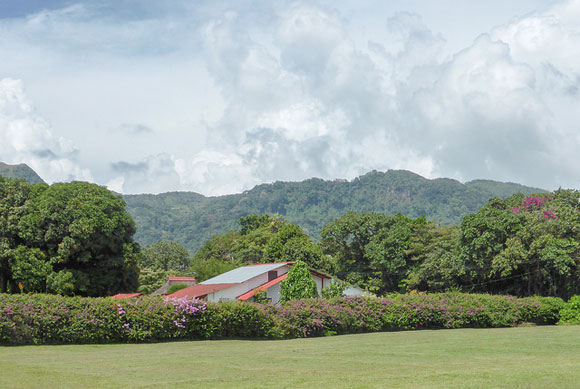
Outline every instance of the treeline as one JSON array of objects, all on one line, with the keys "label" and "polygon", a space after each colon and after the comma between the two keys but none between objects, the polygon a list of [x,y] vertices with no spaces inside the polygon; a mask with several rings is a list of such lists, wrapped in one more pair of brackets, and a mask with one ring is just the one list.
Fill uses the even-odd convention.
[{"label": "treeline", "polygon": [[541,295],[567,298],[580,292],[580,271],[578,264],[580,257],[580,195],[578,191],[559,190],[554,193],[528,196],[517,194],[504,200],[494,198],[478,211],[464,217],[460,226],[441,226],[422,217],[410,218],[400,214],[389,216],[383,214],[348,212],[323,227],[320,242],[314,242],[300,227],[283,221],[277,216],[253,215],[240,219],[240,228],[211,238],[192,258],[192,269],[201,280],[243,264],[301,260],[315,268],[327,272],[379,295],[389,292],[403,292],[414,290],[435,292],[454,290],[523,296]]},{"label": "treeline", "polygon": [[376,212],[389,215],[400,213],[412,218],[423,216],[442,225],[459,225],[463,216],[476,212],[492,197],[505,198],[516,193],[530,194],[541,190],[516,184],[482,180],[473,181],[465,184],[449,179],[427,179],[408,171],[391,170],[387,172],[374,171],[349,181],[343,180],[328,181],[314,178],[300,182],[280,182],[260,185],[243,193],[216,197],[206,197],[192,192],[175,192],[156,195],[126,195],[127,209],[137,224],[136,241],[146,247],[160,240],[178,242],[192,252],[199,250],[205,242],[215,234],[224,234],[236,228],[239,218],[253,214],[277,214],[289,222],[301,226],[312,238],[319,240],[322,227],[351,210],[359,213]]},{"label": "treeline", "polygon": [[241,217],[236,227],[225,233],[212,235],[193,256],[179,243],[161,240],[142,249],[133,239],[136,230],[122,197],[94,184],[76,182],[65,184],[29,184],[21,180],[0,177],[0,293],[39,292],[67,295],[104,296],[120,292],[140,291],[149,294],[163,284],[169,275],[190,275],[201,281],[245,264],[291,261],[303,261],[310,266],[377,294],[415,290],[435,292],[452,290],[523,296],[540,295],[566,298],[580,292],[580,275],[577,263],[580,258],[580,195],[578,191],[560,190],[550,194],[527,195],[516,194],[504,199],[494,198],[477,211],[465,216],[459,226],[445,226],[422,217],[408,217],[400,213],[391,216],[374,212],[347,212],[324,225],[317,242],[301,227],[275,214],[253,214]]}]

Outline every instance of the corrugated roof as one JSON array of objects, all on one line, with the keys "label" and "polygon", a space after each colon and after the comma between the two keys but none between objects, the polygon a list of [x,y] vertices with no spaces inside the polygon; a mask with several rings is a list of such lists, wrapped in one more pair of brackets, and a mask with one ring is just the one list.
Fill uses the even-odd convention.
[{"label": "corrugated roof", "polygon": [[233,285],[236,285],[236,283],[220,283],[216,284],[211,284],[207,285],[199,284],[188,287],[175,292],[164,296],[168,298],[200,298],[219,290],[225,289]]},{"label": "corrugated roof", "polygon": [[241,267],[222,274],[201,283],[206,285],[210,284],[227,283],[241,283],[269,271],[275,270],[281,267],[290,264],[288,263],[276,263],[274,264],[267,264],[253,265]]},{"label": "corrugated roof", "polygon": [[288,274],[289,273],[284,273],[284,274],[253,289],[237,297],[238,301],[239,300],[245,301],[252,297],[257,293],[263,290],[265,290],[278,283],[287,278]]}]

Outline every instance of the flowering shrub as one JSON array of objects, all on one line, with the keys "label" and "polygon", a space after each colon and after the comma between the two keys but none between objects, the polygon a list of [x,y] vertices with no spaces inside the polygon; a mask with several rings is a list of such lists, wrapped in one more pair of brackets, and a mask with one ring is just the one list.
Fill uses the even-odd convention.
[{"label": "flowering shrub", "polygon": [[470,328],[505,327],[514,326],[524,322],[532,322],[538,324],[555,324],[558,320],[558,313],[563,304],[560,298],[541,297],[517,298],[509,296],[496,296],[480,294],[443,293],[441,294],[414,294],[398,295],[383,299],[356,297],[347,297],[328,300],[323,299],[294,301],[278,307],[272,307],[277,325],[281,327],[286,337],[304,337],[325,335],[398,330],[452,328]]},{"label": "flowering shrub", "polygon": [[184,339],[249,338],[267,338],[274,339],[385,331],[421,329],[512,326],[525,322],[540,324],[555,324],[564,303],[560,298],[540,297],[519,298],[478,294],[446,293],[393,295],[385,298],[342,297],[330,299],[308,299],[291,301],[278,306],[239,302],[207,303],[199,300],[173,299],[165,300],[159,297],[142,297],[137,299],[116,301],[109,298],[86,298],[51,295],[0,295],[0,344],[56,344],[79,343],[146,342]]}]

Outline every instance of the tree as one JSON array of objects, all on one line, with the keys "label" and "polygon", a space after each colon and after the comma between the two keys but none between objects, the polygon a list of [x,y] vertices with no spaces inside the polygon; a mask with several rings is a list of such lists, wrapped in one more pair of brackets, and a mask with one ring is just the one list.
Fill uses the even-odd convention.
[{"label": "tree", "polygon": [[159,241],[142,250],[143,254],[141,266],[154,269],[160,269],[165,271],[172,270],[180,272],[186,272],[190,265],[190,259],[188,250],[177,242],[171,242]]},{"label": "tree", "polygon": [[149,268],[145,267],[145,268],[140,269],[139,278],[139,283],[138,292],[148,295],[152,293],[158,289],[167,282],[169,276],[178,275],[172,271],[166,271],[161,269],[157,269]]},{"label": "tree", "polygon": [[548,295],[567,298],[580,292],[580,270],[577,264],[580,259],[580,192],[571,190],[559,190],[550,195],[542,194],[529,196],[515,195],[505,200],[493,199],[476,213],[465,217],[462,222],[459,240],[461,258],[465,267],[464,287],[474,290],[483,290],[494,293],[507,293],[521,296],[538,295]]},{"label": "tree", "polygon": [[417,265],[412,268],[409,276],[407,287],[410,289],[425,290],[438,292],[450,289],[460,288],[465,277],[465,265],[459,254],[459,249],[458,240],[460,229],[455,226],[446,226],[440,227],[433,224],[429,224],[427,229],[422,231],[419,236],[415,235],[412,240],[410,252]]},{"label": "tree", "polygon": [[15,289],[17,284],[12,278],[12,273],[11,264],[16,260],[14,257],[16,253],[14,250],[19,246],[25,243],[19,236],[19,229],[18,224],[23,215],[27,213],[27,205],[32,197],[47,187],[43,184],[31,185],[20,179],[11,179],[0,176],[0,293],[6,291],[11,291]]},{"label": "tree", "polygon": [[[74,281],[74,288],[70,293],[94,296],[110,295],[120,291],[136,290],[138,270],[134,261],[134,254],[139,251],[139,246],[132,242],[135,231],[135,224],[125,209],[125,203],[122,198],[103,187],[83,182],[55,184],[49,187],[39,187],[38,193],[33,193],[26,204],[26,209],[18,221],[18,243],[31,249],[39,250],[55,274],[64,271],[60,276],[50,275],[51,285],[60,289],[68,283],[68,273],[72,274]],[[37,264],[41,257],[37,255],[35,260]]]},{"label": "tree", "polygon": [[297,299],[301,299],[318,297],[317,287],[310,272],[307,264],[301,261],[297,261],[290,269],[286,278],[281,283],[280,291],[281,297],[280,301],[284,302]]},{"label": "tree", "polygon": [[239,223],[241,227],[240,234],[245,235],[260,228],[267,227],[279,223],[279,216],[271,216],[267,214],[252,214],[247,216],[239,218]]},{"label": "tree", "polygon": [[411,261],[417,255],[417,250],[410,251],[413,236],[417,230],[423,229],[427,222],[424,218],[410,219],[400,214],[391,216],[375,213],[368,213],[360,214],[353,212],[349,212],[325,226],[322,231],[322,239],[321,244],[325,253],[335,257],[338,277],[348,282],[365,288],[379,294],[389,291],[396,291],[402,288],[401,282],[407,278],[411,268],[416,264]]}]

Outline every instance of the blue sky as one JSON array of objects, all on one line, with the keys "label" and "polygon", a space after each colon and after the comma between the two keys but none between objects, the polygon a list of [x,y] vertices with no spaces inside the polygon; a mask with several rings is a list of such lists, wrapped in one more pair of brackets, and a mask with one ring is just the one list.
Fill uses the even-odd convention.
[{"label": "blue sky", "polygon": [[482,178],[516,182],[548,189],[579,187],[580,133],[580,0],[552,1],[529,0],[497,1],[420,0],[398,1],[232,1],[138,0],[128,1],[12,0],[0,2],[0,160],[9,163],[27,162],[48,182],[79,179],[92,181],[123,193],[155,193],[185,189],[209,195],[239,192],[260,183],[314,177],[351,179],[370,170],[407,169],[429,178],[449,177],[464,181]]}]

